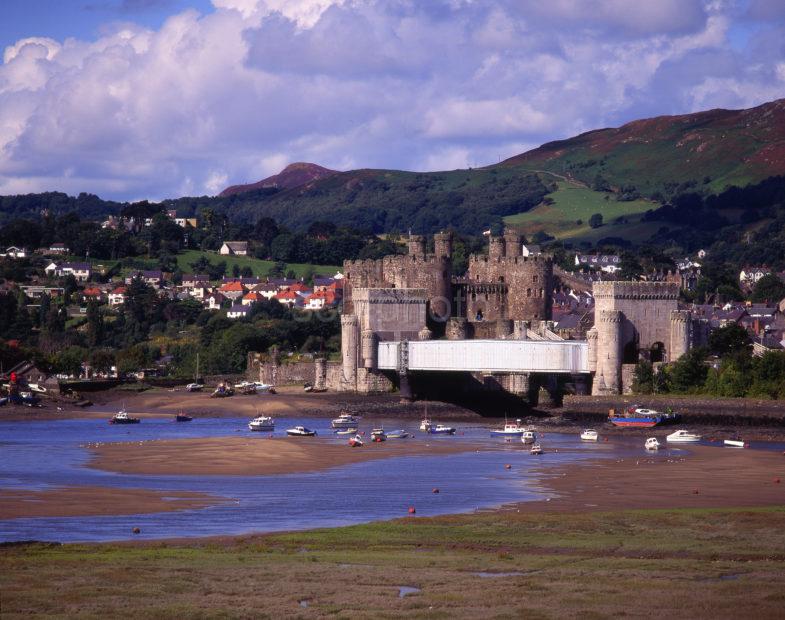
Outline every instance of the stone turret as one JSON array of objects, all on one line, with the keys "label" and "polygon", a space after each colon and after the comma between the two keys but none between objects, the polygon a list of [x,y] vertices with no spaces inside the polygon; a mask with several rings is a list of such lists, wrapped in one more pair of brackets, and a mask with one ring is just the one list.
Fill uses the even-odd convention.
[{"label": "stone turret", "polygon": [[670,345],[668,353],[668,361],[673,362],[677,360],[682,356],[687,353],[691,346],[691,313],[688,311],[672,311],[670,314]]},{"label": "stone turret", "polygon": [[489,250],[488,255],[490,259],[499,259],[505,256],[505,251],[504,238],[500,237],[490,236],[489,241]]},{"label": "stone turret", "polygon": [[453,236],[451,232],[441,232],[434,235],[434,253],[437,258],[451,258],[452,252]]},{"label": "stone turret", "polygon": [[362,353],[363,367],[370,370],[375,370],[377,367],[377,338],[373,331],[369,329],[365,329],[362,333],[362,340],[361,345]]},{"label": "stone turret", "polygon": [[598,332],[596,327],[593,327],[587,331],[588,359],[588,367],[591,372],[595,372],[597,369],[598,349],[597,351],[598,343]]},{"label": "stone turret", "polygon": [[522,255],[522,246],[521,237],[515,230],[508,229],[504,231],[505,256],[509,258],[517,257]]},{"label": "stone turret", "polygon": [[358,319],[356,315],[344,315],[341,316],[341,327],[342,331],[341,336],[342,344],[341,348],[342,356],[342,384],[347,389],[352,391],[356,389],[359,346],[358,339]]},{"label": "stone turret", "polygon": [[598,315],[598,320],[595,326],[597,333],[597,349],[596,370],[592,392],[593,395],[615,395],[620,393],[621,383],[621,370],[622,352],[621,343],[623,314],[616,310],[601,310]]},{"label": "stone turret", "polygon": [[419,259],[425,257],[426,253],[426,241],[424,236],[420,235],[415,235],[409,234],[408,241],[408,252],[410,256],[414,256]]}]

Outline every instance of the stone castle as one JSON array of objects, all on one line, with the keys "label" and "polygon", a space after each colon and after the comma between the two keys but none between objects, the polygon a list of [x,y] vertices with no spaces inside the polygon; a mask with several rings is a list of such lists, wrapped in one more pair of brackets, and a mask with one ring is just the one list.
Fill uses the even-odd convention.
[{"label": "stone castle", "polygon": [[[408,237],[408,254],[388,256],[378,260],[345,261],[344,266],[344,306],[341,318],[342,354],[341,363],[317,363],[314,384],[330,389],[366,393],[391,390],[396,385],[408,396],[410,377],[424,389],[447,384],[438,372],[412,378],[407,372],[384,370],[378,368],[379,343],[444,339],[452,341],[481,340],[491,343],[498,340],[562,340],[552,329],[551,316],[554,282],[552,258],[546,255],[524,256],[520,235],[508,230],[503,236],[490,236],[487,254],[469,256],[467,273],[455,277],[452,271],[452,234],[443,232],[434,236],[432,253],[427,251],[426,238],[414,234]],[[451,388],[470,386],[504,391],[534,402],[544,389],[557,390],[569,383],[575,391],[600,395],[618,394],[630,388],[635,364],[642,358],[656,363],[676,360],[690,348],[693,340],[693,322],[689,313],[678,310],[679,284],[667,282],[595,282],[595,324],[587,333],[588,364],[582,374],[559,378],[522,372],[492,373],[480,371],[462,374],[462,379],[451,378]]]}]

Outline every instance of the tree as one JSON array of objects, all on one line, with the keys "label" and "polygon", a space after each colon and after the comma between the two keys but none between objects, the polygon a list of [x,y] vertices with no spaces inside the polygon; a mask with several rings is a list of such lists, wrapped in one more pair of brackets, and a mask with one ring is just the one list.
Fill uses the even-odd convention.
[{"label": "tree", "polygon": [[689,351],[673,364],[670,373],[671,386],[675,392],[693,392],[698,391],[703,387],[707,377],[708,369],[704,363],[706,354],[706,350],[702,348],[697,348]]},{"label": "tree", "polygon": [[634,376],[632,388],[636,394],[649,394],[653,391],[654,381],[654,374],[652,364],[646,360],[642,360],[637,363],[634,373]]},{"label": "tree", "polygon": [[785,298],[785,283],[777,276],[773,274],[769,274],[764,276],[754,285],[751,297],[751,300],[756,303],[767,302],[772,302],[776,303]]},{"label": "tree", "polygon": [[90,347],[96,347],[101,345],[103,341],[104,329],[103,317],[100,311],[98,302],[94,299],[90,299],[87,304],[87,342]]},{"label": "tree", "polygon": [[734,323],[718,329],[709,334],[708,345],[709,350],[714,354],[721,357],[740,352],[745,352],[749,354],[751,351],[751,340],[748,332],[741,326]]},{"label": "tree", "polygon": [[601,213],[596,213],[591,215],[588,221],[591,228],[597,228],[603,226],[603,217]]}]

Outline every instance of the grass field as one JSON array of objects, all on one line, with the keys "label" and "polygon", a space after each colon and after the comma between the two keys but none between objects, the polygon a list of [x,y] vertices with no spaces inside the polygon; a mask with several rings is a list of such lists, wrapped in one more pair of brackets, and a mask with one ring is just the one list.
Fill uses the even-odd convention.
[{"label": "grass field", "polygon": [[[639,617],[715,618],[781,618],[785,603],[785,508],[770,509],[647,511],[571,514],[524,514],[511,511],[423,519],[411,518],[352,527],[273,535],[177,542],[57,546],[32,544],[0,548],[0,588],[4,618],[57,615],[99,618],[126,616],[141,617],[411,617],[444,618],[508,617],[560,618]],[[403,586],[417,589],[404,597],[398,593]]]},{"label": "grass field", "polygon": [[[587,240],[610,236],[621,236],[627,238],[626,227],[639,223],[640,215],[646,211],[658,207],[656,203],[644,200],[617,202],[613,193],[598,192],[570,182],[557,180],[558,189],[547,196],[554,204],[542,204],[527,212],[517,214],[503,218],[506,223],[514,226],[529,235],[542,230],[554,236],[558,239]],[[594,213],[602,213],[604,225],[596,229],[592,229],[587,222]],[[647,224],[645,232],[647,239],[661,224]],[[629,224],[613,225],[614,219],[624,216],[629,220]],[[576,224],[579,219],[582,223]]]},{"label": "grass field", "polygon": [[[213,265],[225,261],[227,265],[227,274],[231,275],[233,266],[237,265],[240,269],[247,267],[251,268],[255,276],[266,276],[275,263],[250,257],[236,256],[222,256],[214,252],[208,252],[193,250],[187,250],[177,255],[178,266],[183,273],[192,273],[194,269],[190,266],[201,257],[206,257]],[[298,278],[310,273],[332,276],[342,267],[293,263],[287,263],[285,271],[293,270]]]}]

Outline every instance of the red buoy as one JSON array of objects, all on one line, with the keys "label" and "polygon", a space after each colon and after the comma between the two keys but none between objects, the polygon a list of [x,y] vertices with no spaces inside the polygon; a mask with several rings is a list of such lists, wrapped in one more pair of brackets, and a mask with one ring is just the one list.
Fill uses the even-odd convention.
[{"label": "red buoy", "polygon": [[780,482],[780,478],[775,478],[774,481],[774,483],[779,484]]},{"label": "red buoy", "polygon": [[416,512],[416,510],[414,506],[410,506],[408,509],[408,513],[411,514],[415,514]]},{"label": "red buoy", "polygon": [[697,494],[695,495],[699,494],[699,490],[698,489],[694,489],[693,492],[693,494]]}]

